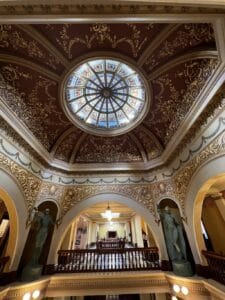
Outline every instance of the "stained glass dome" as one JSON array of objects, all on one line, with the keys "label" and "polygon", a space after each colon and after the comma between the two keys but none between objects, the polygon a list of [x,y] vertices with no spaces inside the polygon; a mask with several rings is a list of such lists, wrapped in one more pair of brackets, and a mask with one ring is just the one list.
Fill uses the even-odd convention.
[{"label": "stained glass dome", "polygon": [[145,114],[148,106],[147,91],[145,81],[142,75],[138,73],[135,68],[119,60],[108,58],[89,59],[75,67],[69,74],[64,82],[63,91],[64,104],[67,113],[72,121],[81,128],[88,132],[100,135],[119,135],[131,129],[140,122]]}]

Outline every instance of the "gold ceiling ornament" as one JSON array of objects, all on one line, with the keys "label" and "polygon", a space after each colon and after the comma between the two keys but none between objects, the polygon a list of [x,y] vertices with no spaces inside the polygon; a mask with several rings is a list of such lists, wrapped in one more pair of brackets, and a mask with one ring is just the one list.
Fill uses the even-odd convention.
[{"label": "gold ceiling ornament", "polygon": [[[188,89],[179,89],[171,79],[168,73],[163,74],[152,81],[152,86],[158,89],[158,93],[154,96],[155,108],[153,112],[151,110],[143,122],[150,128],[154,128],[152,130],[161,141],[165,141],[165,145],[168,144],[187,114],[191,107],[195,102],[206,83],[214,73],[218,66],[219,62],[218,58],[202,58],[200,59],[195,59],[185,63],[185,67],[181,70],[177,70],[174,74],[175,78],[180,79],[181,77]],[[182,105],[180,104],[182,99]]]},{"label": "gold ceiling ornament", "polygon": [[99,137],[88,135],[86,137],[82,142],[77,152],[73,162],[78,163],[110,163],[127,162],[131,162],[131,161],[135,162],[144,161],[141,153],[137,146],[134,142],[130,137],[129,132],[126,136],[108,137]]},{"label": "gold ceiling ornament", "polygon": [[[5,103],[25,124],[37,139],[41,141],[42,144],[48,151],[57,138],[63,126],[67,126],[70,124],[64,116],[63,112],[57,108],[57,100],[50,92],[57,87],[57,83],[54,81],[41,75],[37,75],[36,82],[29,95],[29,97],[24,94],[20,85],[25,80],[29,83],[32,75],[34,79],[34,74],[30,75],[31,71],[21,72],[17,66],[9,64],[0,68],[1,73],[0,78],[1,86],[0,91],[0,95]],[[44,102],[38,101],[39,94],[44,94],[46,98]],[[56,121],[61,123],[61,127],[56,130],[55,125]],[[49,132],[49,128],[54,128],[54,131]],[[21,79],[19,86],[17,78]],[[50,115],[55,115],[53,120]]]},{"label": "gold ceiling ornament", "polygon": [[[72,49],[74,45],[85,46],[88,50],[95,46],[96,43],[100,45],[104,43],[109,43],[112,49],[116,49],[120,44],[126,44],[127,47],[130,48],[132,54],[135,59],[144,46],[147,40],[147,37],[142,38],[141,33],[138,28],[135,24],[124,24],[130,32],[128,36],[120,37],[120,33],[116,34],[112,32],[112,27],[108,24],[101,24],[97,23],[89,26],[89,32],[85,33],[81,32],[76,37],[72,35],[70,37],[71,28],[71,24],[63,24],[59,32],[60,38],[56,39],[57,44],[64,50],[70,60],[73,58]],[[148,31],[150,31],[154,25],[152,24],[146,24],[145,28]],[[55,26],[46,25],[48,29],[53,30]]]},{"label": "gold ceiling ornament", "polygon": [[41,185],[41,180],[36,177],[13,161],[7,157],[0,153],[0,166],[8,172],[13,175],[13,177],[17,180],[18,184],[22,189],[25,197],[26,206],[28,211],[34,207],[37,198]]},{"label": "gold ceiling ornament", "polygon": [[157,213],[155,208],[155,204],[160,198],[164,197],[166,198],[171,196],[172,198],[176,197],[173,191],[174,182],[171,180],[165,180],[163,182],[165,186],[164,190],[162,192],[159,187],[159,183],[145,184],[115,184],[95,185],[91,185],[75,186],[65,187],[64,192],[61,198],[59,203],[61,214],[61,218],[73,207],[80,202],[93,196],[104,193],[112,193],[122,195],[128,198],[132,199],[146,207],[156,220],[157,218]]},{"label": "gold ceiling ornament", "polygon": [[57,65],[59,64],[59,60],[54,56],[50,53],[45,52],[43,49],[43,45],[39,44],[37,41],[31,40],[25,35],[23,33],[19,28],[14,25],[0,25],[0,49],[3,48],[8,48],[12,47],[12,48],[16,53],[17,49],[19,51],[25,51],[28,58],[32,59],[36,59],[40,61],[47,66],[52,69],[57,70]]},{"label": "gold ceiling ornament", "polygon": [[211,159],[216,155],[220,154],[221,156],[224,155],[225,151],[225,131],[221,132],[219,136],[217,137],[198,154],[174,176],[175,188],[176,188],[175,193],[181,204],[182,210],[185,210],[184,205],[185,207],[185,201],[190,181],[195,172],[198,168],[200,166],[205,162]]},{"label": "gold ceiling ornament", "polygon": [[[214,31],[212,25],[208,23],[198,24],[191,23],[189,24],[182,24],[178,27],[177,32],[176,38],[172,40],[168,37],[164,40],[157,51],[156,51],[146,59],[145,64],[148,68],[148,71],[151,71],[156,68],[161,60],[162,59],[171,57],[175,55],[177,50],[186,49],[191,46],[196,46],[203,42],[210,43],[214,42],[215,44],[215,40]],[[189,44],[192,40],[191,45]]]}]

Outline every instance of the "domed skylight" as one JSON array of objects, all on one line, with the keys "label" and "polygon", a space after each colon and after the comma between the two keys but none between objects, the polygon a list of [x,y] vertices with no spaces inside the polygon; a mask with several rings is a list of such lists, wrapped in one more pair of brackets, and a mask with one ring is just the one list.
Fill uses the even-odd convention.
[{"label": "domed skylight", "polygon": [[63,89],[64,107],[66,107],[66,111],[72,121],[81,128],[91,133],[99,135],[119,135],[129,130],[138,124],[143,118],[146,112],[148,104],[146,85],[142,76],[134,68],[121,61],[109,58],[102,59],[91,59],[87,60],[72,70],[64,82]]}]

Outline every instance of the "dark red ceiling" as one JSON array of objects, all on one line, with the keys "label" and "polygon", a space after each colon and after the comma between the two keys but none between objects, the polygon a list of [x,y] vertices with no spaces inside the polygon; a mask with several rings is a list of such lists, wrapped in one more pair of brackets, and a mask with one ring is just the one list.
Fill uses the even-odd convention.
[{"label": "dark red ceiling", "polygon": [[[0,78],[1,84],[0,95],[14,114],[33,134],[40,142],[46,150],[52,153],[55,158],[68,162],[78,163],[111,162],[121,162],[150,160],[159,156],[184,120],[205,84],[213,74],[218,64],[218,58],[215,53],[216,47],[212,26],[208,24],[93,24],[44,24],[40,25],[2,25],[0,29],[1,36],[0,45]],[[150,109],[144,121],[135,129],[131,133],[117,137],[108,138],[89,136],[71,124],[65,115],[60,105],[59,90],[61,79],[71,63],[82,55],[90,54],[96,51],[111,51],[119,55],[123,54],[137,63],[149,79],[152,97]],[[159,33],[161,38],[157,40]]]}]

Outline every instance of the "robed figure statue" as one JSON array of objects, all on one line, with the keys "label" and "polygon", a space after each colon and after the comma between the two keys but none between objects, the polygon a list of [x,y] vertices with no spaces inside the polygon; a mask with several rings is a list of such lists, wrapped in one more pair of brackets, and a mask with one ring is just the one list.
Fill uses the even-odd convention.
[{"label": "robed figure statue", "polygon": [[183,227],[182,223],[179,222],[177,217],[171,212],[167,205],[163,210],[158,208],[158,212],[161,218],[164,234],[166,244],[169,257],[172,263],[173,270],[177,275],[186,276],[192,276],[193,272],[190,264],[187,259],[187,255],[186,242],[184,236]]},{"label": "robed figure statue", "polygon": [[23,270],[22,275],[22,280],[32,280],[36,279],[41,275],[42,269],[43,266],[39,263],[39,260],[43,249],[48,235],[50,226],[55,224],[50,214],[49,208],[45,209],[44,213],[39,211],[36,209],[31,225],[32,227],[35,231],[34,248],[30,259],[28,263]]}]

